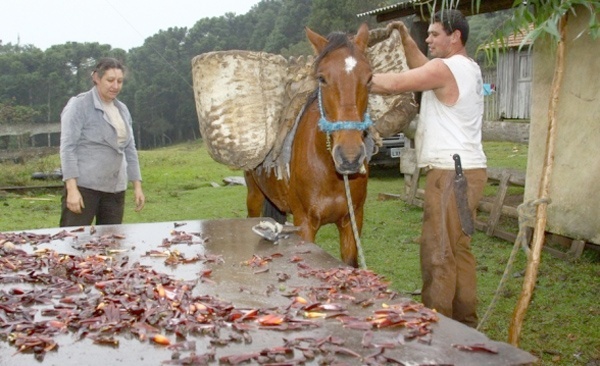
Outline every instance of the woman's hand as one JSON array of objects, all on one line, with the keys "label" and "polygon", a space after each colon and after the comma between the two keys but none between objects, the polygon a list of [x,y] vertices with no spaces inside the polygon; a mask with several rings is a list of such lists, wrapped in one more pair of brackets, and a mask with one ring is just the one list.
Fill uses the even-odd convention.
[{"label": "woman's hand", "polygon": [[72,178],[74,179],[69,179],[65,181],[66,191],[67,189],[66,204],[67,208],[74,213],[81,214],[82,210],[85,206],[82,196],[78,188],[76,183],[76,179]]},{"label": "woman's hand", "polygon": [[142,189],[141,182],[142,181],[133,181],[135,205],[136,205],[135,210],[137,212],[141,211],[145,205],[145,196]]}]

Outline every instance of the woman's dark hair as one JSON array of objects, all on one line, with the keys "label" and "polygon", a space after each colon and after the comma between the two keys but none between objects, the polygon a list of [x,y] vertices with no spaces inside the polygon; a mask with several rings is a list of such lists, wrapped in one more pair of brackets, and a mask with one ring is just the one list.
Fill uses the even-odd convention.
[{"label": "woman's dark hair", "polygon": [[99,59],[94,69],[93,73],[97,73],[98,77],[102,78],[105,72],[110,69],[121,69],[125,74],[125,66],[118,60],[114,58],[108,57],[104,57]]},{"label": "woman's dark hair", "polygon": [[456,30],[460,31],[461,35],[461,41],[464,46],[468,40],[469,30],[469,25],[467,20],[459,10],[451,9],[445,9],[435,13],[433,19],[434,23],[441,23],[446,34],[449,35],[453,33]]}]

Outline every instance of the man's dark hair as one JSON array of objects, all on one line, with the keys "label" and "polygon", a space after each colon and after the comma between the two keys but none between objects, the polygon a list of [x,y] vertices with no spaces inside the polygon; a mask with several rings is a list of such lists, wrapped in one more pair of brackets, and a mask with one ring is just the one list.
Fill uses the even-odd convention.
[{"label": "man's dark hair", "polygon": [[453,33],[456,30],[460,31],[461,35],[461,41],[464,47],[468,39],[469,31],[469,26],[468,22],[464,16],[459,10],[451,9],[445,9],[435,13],[433,19],[434,23],[441,23],[446,34],[449,35]]}]

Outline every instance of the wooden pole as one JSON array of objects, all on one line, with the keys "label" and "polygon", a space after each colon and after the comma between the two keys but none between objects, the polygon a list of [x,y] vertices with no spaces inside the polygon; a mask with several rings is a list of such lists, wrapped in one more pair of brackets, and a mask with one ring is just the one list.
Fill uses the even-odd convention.
[{"label": "wooden pole", "polygon": [[512,345],[518,347],[520,333],[522,328],[522,324],[536,283],[542,248],[544,243],[547,218],[547,203],[550,179],[554,162],[554,155],[556,135],[556,119],[559,94],[561,88],[564,70],[565,39],[567,16],[566,14],[559,20],[559,25],[560,37],[557,50],[551,96],[548,115],[548,129],[545,158],[543,167],[538,196],[542,201],[537,208],[536,219],[532,243],[531,254],[528,261],[523,286],[520,298],[513,313],[513,317],[510,324],[508,342]]}]

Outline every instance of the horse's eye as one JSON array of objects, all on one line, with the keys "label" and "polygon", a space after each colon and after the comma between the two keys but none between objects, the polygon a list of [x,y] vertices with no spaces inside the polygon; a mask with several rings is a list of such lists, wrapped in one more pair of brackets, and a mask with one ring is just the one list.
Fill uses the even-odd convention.
[{"label": "horse's eye", "polygon": [[327,84],[325,79],[322,75],[318,75],[320,76],[317,76],[317,81],[321,84]]}]

